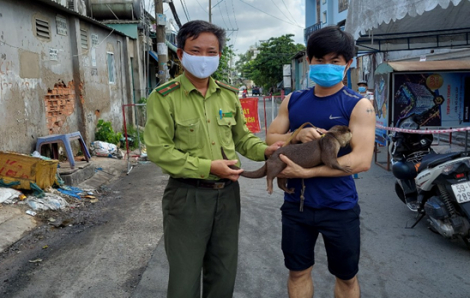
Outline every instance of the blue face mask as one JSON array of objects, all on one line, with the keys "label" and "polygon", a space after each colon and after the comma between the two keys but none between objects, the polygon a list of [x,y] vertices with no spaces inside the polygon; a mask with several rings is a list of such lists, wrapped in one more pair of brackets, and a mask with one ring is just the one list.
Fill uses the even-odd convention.
[{"label": "blue face mask", "polygon": [[366,92],[366,87],[360,86],[359,88],[358,86],[358,90],[361,94],[362,93]]},{"label": "blue face mask", "polygon": [[319,85],[323,87],[331,87],[341,82],[343,79],[345,73],[346,65],[322,64],[315,64],[310,66],[309,73],[309,78]]}]

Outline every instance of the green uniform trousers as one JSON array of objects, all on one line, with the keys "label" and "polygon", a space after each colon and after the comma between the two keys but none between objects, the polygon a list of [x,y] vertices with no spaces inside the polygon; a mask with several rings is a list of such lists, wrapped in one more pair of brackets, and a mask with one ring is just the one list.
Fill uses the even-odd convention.
[{"label": "green uniform trousers", "polygon": [[238,236],[240,217],[240,192],[238,182],[232,183],[222,189],[210,189],[193,186],[170,178],[165,190],[162,201],[165,249],[170,267],[167,298],[192,298],[201,297],[201,269],[202,271],[202,298],[232,298],[236,274],[238,255]]}]

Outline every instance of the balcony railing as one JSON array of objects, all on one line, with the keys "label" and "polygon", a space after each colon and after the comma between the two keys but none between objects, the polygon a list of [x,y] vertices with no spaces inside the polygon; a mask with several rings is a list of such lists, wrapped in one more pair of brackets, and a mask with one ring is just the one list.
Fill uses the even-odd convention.
[{"label": "balcony railing", "polygon": [[309,36],[314,32],[320,29],[321,29],[321,23],[317,23],[313,25],[304,29],[304,36],[305,40],[308,40]]}]

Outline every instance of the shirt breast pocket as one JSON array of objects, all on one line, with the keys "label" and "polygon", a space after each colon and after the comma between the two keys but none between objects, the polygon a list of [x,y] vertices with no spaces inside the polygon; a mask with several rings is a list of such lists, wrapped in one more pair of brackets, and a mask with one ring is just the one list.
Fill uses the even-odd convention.
[{"label": "shirt breast pocket", "polygon": [[232,127],[237,124],[235,118],[231,117],[223,117],[222,119],[218,118],[217,120],[219,128],[219,133],[222,145],[229,145],[233,144],[233,142]]},{"label": "shirt breast pocket", "polygon": [[175,147],[183,151],[190,150],[198,148],[202,148],[203,141],[201,141],[202,135],[202,129],[200,121],[198,118],[194,119],[181,121],[176,121],[175,142]]}]

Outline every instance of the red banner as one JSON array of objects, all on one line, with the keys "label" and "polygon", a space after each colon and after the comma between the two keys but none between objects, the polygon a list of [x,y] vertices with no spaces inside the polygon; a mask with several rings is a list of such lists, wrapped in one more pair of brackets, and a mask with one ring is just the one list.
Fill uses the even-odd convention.
[{"label": "red banner", "polygon": [[246,121],[246,124],[249,130],[254,133],[257,133],[261,131],[260,126],[258,111],[258,99],[257,97],[255,98],[244,98],[240,99],[241,104]]}]

